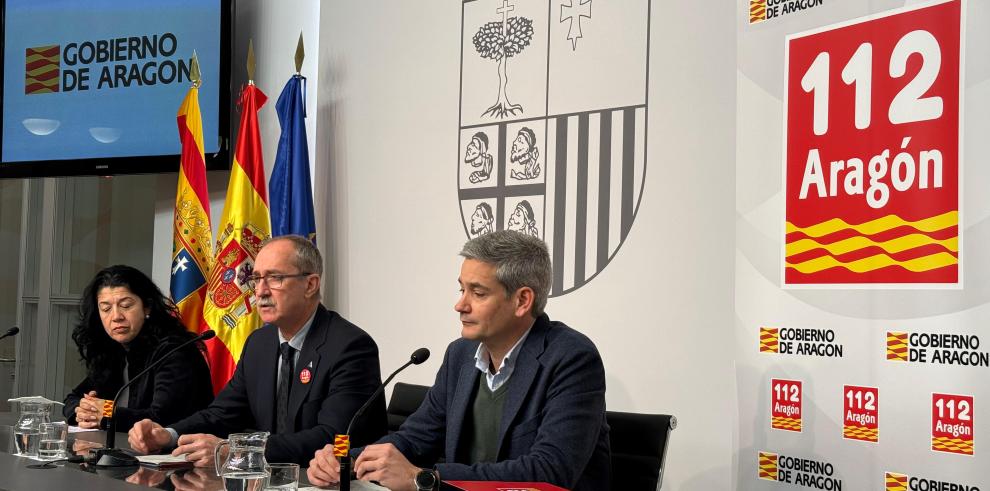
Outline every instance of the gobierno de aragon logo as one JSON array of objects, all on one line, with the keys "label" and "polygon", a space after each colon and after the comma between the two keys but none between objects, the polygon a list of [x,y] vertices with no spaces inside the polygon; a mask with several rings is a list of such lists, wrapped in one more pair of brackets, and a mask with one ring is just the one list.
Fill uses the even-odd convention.
[{"label": "gobierno de aragon logo", "polygon": [[787,37],[786,46],[786,89],[784,109],[785,225],[783,285],[956,285],[960,283],[959,196],[960,156],[960,0],[907,7]]},{"label": "gobierno de aragon logo", "polygon": [[177,56],[181,42],[173,32],[164,33],[96,40],[72,41],[65,43],[29,47],[25,49],[25,95],[87,91],[144,86],[165,85],[190,82],[190,61]]}]

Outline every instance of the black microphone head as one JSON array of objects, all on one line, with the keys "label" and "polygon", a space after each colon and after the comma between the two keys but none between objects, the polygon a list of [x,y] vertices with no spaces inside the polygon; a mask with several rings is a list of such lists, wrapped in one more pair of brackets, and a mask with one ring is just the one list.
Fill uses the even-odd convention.
[{"label": "black microphone head", "polygon": [[200,334],[199,336],[201,340],[208,340],[216,336],[216,335],[215,331],[211,330],[207,330]]},{"label": "black microphone head", "polygon": [[5,335],[7,336],[11,336],[15,335],[19,333],[19,328],[15,326],[11,328],[10,328]]},{"label": "black microphone head", "polygon": [[413,364],[418,365],[428,360],[430,353],[429,349],[424,347],[418,349],[413,352],[410,358]]}]

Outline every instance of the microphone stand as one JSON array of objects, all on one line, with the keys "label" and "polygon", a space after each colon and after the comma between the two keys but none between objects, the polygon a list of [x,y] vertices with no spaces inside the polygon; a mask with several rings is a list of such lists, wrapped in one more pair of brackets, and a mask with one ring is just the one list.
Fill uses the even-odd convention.
[{"label": "microphone stand", "polygon": [[[383,382],[378,387],[365,403],[354,415],[351,420],[344,435],[338,435],[335,439],[335,455],[338,459],[340,464],[340,476],[339,491],[350,491],[351,459],[348,454],[350,449],[350,437],[353,426],[357,420],[363,413],[382,392],[388,383],[392,381],[395,376],[409,366],[414,364],[418,365],[426,361],[430,355],[430,351],[426,348],[419,348],[411,355],[410,360],[396,370]],[[343,436],[343,443],[338,443],[341,439]]]},{"label": "microphone stand", "polygon": [[116,427],[115,414],[118,400],[124,391],[136,381],[163,362],[176,352],[188,346],[197,342],[210,339],[215,336],[215,331],[208,330],[172,349],[151,363],[143,370],[126,382],[118,391],[112,400],[111,414],[107,418],[105,448],[97,450],[95,456],[97,466],[106,467],[137,466],[139,462],[134,456],[124,451],[115,448],[115,441]]}]

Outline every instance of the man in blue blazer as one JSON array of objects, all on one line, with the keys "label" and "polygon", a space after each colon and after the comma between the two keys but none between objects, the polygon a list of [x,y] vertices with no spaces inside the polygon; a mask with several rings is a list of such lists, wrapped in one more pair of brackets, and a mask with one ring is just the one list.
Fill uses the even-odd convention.
[{"label": "man in blue blazer", "polygon": [[[420,408],[406,420],[400,430],[361,450],[353,466],[359,479],[379,482],[393,491],[438,490],[437,479],[546,482],[577,491],[608,490],[610,479],[610,452],[605,411],[605,374],[600,355],[589,338],[559,322],[553,321],[543,312],[553,276],[547,247],[540,239],[509,231],[499,231],[470,240],[460,252],[464,259],[460,275],[461,296],[455,306],[462,324],[461,338],[449,345],[434,384]],[[307,472],[310,482],[323,487],[339,480],[339,466],[329,445],[316,453]]]},{"label": "man in blue blazer", "polygon": [[[323,307],[320,302],[322,259],[316,247],[307,239],[297,236],[283,236],[268,241],[257,254],[251,279],[257,299],[256,307],[265,325],[251,334],[246,341],[234,374],[210,406],[166,428],[149,420],[139,421],[129,432],[128,440],[132,448],[145,453],[176,445],[173,454],[185,454],[196,466],[213,466],[214,449],[220,438],[234,432],[261,430],[272,433],[267,442],[266,457],[270,462],[307,463],[312,455],[337,433],[344,433],[353,414],[376,390],[381,381],[377,345],[368,334],[336,313]],[[384,435],[387,425],[384,396],[378,396],[355,427],[352,437],[356,442],[369,443]]]}]

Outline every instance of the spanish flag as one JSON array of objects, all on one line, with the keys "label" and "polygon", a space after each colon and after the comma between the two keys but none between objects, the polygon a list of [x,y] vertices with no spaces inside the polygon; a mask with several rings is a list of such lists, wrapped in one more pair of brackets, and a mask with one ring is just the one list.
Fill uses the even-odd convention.
[{"label": "spanish flag", "polygon": [[225,204],[218,230],[214,263],[208,282],[208,293],[204,311],[205,320],[218,335],[207,343],[214,389],[217,393],[232,376],[246,339],[262,323],[254,308],[254,292],[247,284],[247,279],[253,272],[253,264],[264,240],[270,237],[271,231],[262,151],[257,114],[268,98],[250,82],[243,90],[239,99],[241,118]]},{"label": "spanish flag", "polygon": [[208,329],[203,318],[203,307],[206,294],[206,279],[213,264],[210,212],[204,153],[202,124],[198,96],[198,82],[187,93],[178,111],[177,120],[179,137],[181,144],[181,165],[179,173],[173,223],[173,244],[170,286],[170,294],[178,309],[182,322],[189,331],[198,332]]}]

